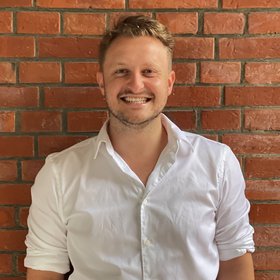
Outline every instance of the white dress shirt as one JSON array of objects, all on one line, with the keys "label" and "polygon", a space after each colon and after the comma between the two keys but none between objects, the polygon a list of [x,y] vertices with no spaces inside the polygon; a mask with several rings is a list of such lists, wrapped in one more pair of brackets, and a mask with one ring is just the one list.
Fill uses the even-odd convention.
[{"label": "white dress shirt", "polygon": [[200,136],[182,131],[162,114],[162,122],[168,134],[168,142],[145,186],[127,164],[114,150],[109,139],[105,124],[97,136],[77,144],[61,152],[48,156],[45,165],[38,174],[32,189],[32,203],[28,220],[29,232],[26,239],[27,251],[24,266],[39,270],[46,270],[64,273],[69,272],[69,257],[75,269],[69,279],[80,280],[215,280],[219,269],[219,260],[227,260],[239,256],[248,251],[254,252],[253,230],[248,221],[249,203],[244,194],[244,180],[237,159],[226,145],[212,141]]}]

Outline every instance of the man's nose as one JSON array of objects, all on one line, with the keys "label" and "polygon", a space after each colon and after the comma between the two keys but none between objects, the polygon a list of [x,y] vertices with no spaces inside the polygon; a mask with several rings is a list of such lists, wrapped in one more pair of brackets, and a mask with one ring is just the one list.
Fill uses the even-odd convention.
[{"label": "man's nose", "polygon": [[131,73],[131,76],[130,74],[127,86],[129,90],[133,93],[137,93],[141,92],[144,88],[144,77],[140,74],[142,73]]}]

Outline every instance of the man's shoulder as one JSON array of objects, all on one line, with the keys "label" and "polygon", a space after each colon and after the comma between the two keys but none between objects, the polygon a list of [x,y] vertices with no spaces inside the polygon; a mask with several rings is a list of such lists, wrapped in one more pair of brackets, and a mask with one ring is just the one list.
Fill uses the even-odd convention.
[{"label": "man's shoulder", "polygon": [[198,134],[189,132],[181,132],[183,133],[181,137],[181,139],[183,139],[187,142],[192,145],[194,149],[201,148],[203,147],[212,150],[212,149],[217,150],[224,150],[228,146],[214,139],[214,137],[208,136],[207,137],[203,135]]},{"label": "man's shoulder", "polygon": [[82,141],[75,144],[61,151],[53,153],[47,156],[47,160],[50,160],[57,163],[61,163],[67,160],[67,161],[75,158],[82,159],[87,157],[94,153],[94,151],[96,147],[96,136],[94,136]]}]

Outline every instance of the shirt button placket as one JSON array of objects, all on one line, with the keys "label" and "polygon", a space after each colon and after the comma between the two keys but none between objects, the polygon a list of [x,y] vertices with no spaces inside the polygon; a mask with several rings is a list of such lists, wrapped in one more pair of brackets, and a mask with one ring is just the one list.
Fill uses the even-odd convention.
[{"label": "shirt button placket", "polygon": [[145,219],[145,214],[147,210],[146,208],[147,202],[147,198],[144,198],[144,199],[141,204],[140,214],[141,222],[141,244],[142,260],[143,280],[149,280],[150,278],[149,267],[150,269],[150,262],[148,258],[148,251],[151,244],[150,240],[148,239],[147,232],[147,219]]}]

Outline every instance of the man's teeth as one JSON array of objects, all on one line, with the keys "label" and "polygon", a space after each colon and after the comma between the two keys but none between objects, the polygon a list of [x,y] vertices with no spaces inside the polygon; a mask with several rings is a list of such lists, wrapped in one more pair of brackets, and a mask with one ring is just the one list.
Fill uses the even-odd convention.
[{"label": "man's teeth", "polygon": [[122,99],[126,102],[131,103],[137,103],[142,104],[147,102],[148,100],[148,98],[144,98],[130,97],[125,97]]}]

